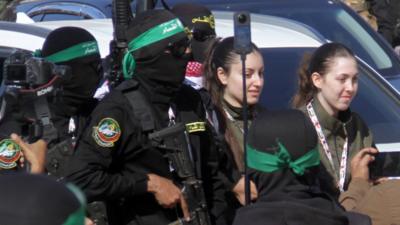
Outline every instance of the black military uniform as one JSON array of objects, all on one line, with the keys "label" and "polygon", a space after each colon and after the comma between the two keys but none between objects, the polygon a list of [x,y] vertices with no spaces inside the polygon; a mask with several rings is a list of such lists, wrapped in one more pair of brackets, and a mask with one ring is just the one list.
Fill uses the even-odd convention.
[{"label": "black military uniform", "polygon": [[87,31],[81,28],[75,27],[62,27],[52,31],[47,37],[40,52],[36,54],[58,65],[68,66],[69,70],[62,83],[62,91],[56,99],[49,98],[49,106],[51,113],[51,119],[57,133],[55,139],[50,140],[47,158],[47,163],[46,167],[49,173],[57,177],[63,177],[65,162],[73,152],[75,139],[79,136],[82,131],[87,119],[97,102],[93,97],[95,91],[102,76],[101,71],[101,61],[99,49],[96,39]]},{"label": "black military uniform", "polygon": [[[186,64],[189,59],[185,52],[187,41],[187,37],[179,20],[169,12],[164,10],[153,10],[137,15],[127,32],[130,42],[129,52],[126,57],[134,57],[135,63],[129,65],[129,59],[124,61],[124,66],[127,66],[128,75],[133,75],[132,79],[123,82],[103,99],[93,112],[88,126],[78,143],[74,158],[69,166],[69,174],[68,178],[83,189],[89,201],[106,200],[110,224],[167,224],[177,219],[177,209],[165,209],[160,206],[153,195],[147,191],[148,174],[151,173],[177,182],[175,170],[166,157],[165,151],[149,139],[149,134],[162,129],[174,122],[182,122],[186,124],[197,124],[196,129],[189,130],[192,148],[191,160],[195,167],[196,175],[203,179],[209,208],[222,209],[223,200],[218,201],[218,196],[222,196],[224,191],[218,181],[217,160],[213,154],[212,147],[212,141],[207,132],[201,99],[194,90],[186,86],[182,86]],[[130,45],[147,42],[150,38],[159,37],[157,41],[134,48]],[[153,35],[140,39],[143,33],[153,33]],[[213,210],[214,215],[218,216],[218,210]]]}]

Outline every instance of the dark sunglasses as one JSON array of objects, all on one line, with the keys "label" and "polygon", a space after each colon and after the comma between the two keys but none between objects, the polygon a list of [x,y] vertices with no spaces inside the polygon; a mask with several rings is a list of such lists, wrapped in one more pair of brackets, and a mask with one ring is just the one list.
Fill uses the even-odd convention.
[{"label": "dark sunglasses", "polygon": [[171,43],[167,46],[167,50],[169,50],[174,57],[181,57],[186,53],[186,49],[190,47],[190,40],[186,38],[177,42]]},{"label": "dark sunglasses", "polygon": [[217,36],[214,34],[210,33],[200,30],[198,30],[194,29],[190,31],[190,34],[193,39],[200,42],[203,42],[209,39],[215,38]]}]

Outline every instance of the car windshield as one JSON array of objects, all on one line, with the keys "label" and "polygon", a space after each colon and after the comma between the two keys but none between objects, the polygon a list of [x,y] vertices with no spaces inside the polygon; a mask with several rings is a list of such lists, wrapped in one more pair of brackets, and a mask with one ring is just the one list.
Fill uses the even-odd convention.
[{"label": "car windshield", "polygon": [[[352,102],[351,109],[361,115],[374,134],[375,143],[400,143],[400,129],[397,128],[400,126],[400,103],[398,97],[394,96],[391,91],[388,91],[386,84],[375,74],[360,65],[359,70],[360,73],[358,94]],[[278,109],[290,107],[290,101],[297,88],[297,69],[304,53],[314,51],[310,48],[267,48],[261,50],[264,57],[265,69],[265,84],[260,103],[270,109]]]},{"label": "car windshield", "polygon": [[[291,15],[286,15],[289,17],[295,19],[312,26],[318,30],[323,35],[327,38],[332,41],[340,42],[348,46],[351,46],[353,50],[358,55],[365,61],[385,76],[398,75],[400,70],[398,59],[394,59],[392,54],[390,55],[386,53],[383,47],[386,45],[377,35],[373,36],[352,17],[349,13],[342,9],[338,9],[336,10],[326,10],[322,11],[312,10],[306,13],[302,11],[290,10]],[[268,13],[278,15],[284,12],[272,12],[268,11]]]},{"label": "car windshield", "polygon": [[[277,1],[273,0],[253,1],[223,0],[191,0],[191,2],[199,2],[207,6],[211,9],[216,10],[249,11],[253,13],[272,15],[296,20],[314,28],[326,38],[331,41],[340,42],[351,47],[356,54],[385,77],[400,76],[400,61],[388,43],[354,12],[350,8],[346,8],[342,4],[331,1],[301,1],[283,0]],[[183,0],[172,0],[169,4],[175,4]]]}]

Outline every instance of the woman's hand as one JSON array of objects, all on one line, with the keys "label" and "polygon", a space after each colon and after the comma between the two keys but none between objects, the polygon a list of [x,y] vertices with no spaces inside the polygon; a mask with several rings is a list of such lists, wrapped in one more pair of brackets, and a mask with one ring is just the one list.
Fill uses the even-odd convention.
[{"label": "woman's hand", "polygon": [[85,218],[85,225],[96,225],[90,218],[86,217]]},{"label": "woman's hand", "polygon": [[377,149],[370,147],[372,148],[365,148],[363,149],[355,155],[351,161],[351,174],[352,178],[360,178],[365,180],[369,180],[369,166],[368,166],[370,162],[374,161],[375,157],[373,156],[378,153]]},{"label": "woman's hand", "polygon": [[[243,175],[234,187],[232,191],[233,191],[235,195],[239,202],[243,205],[245,205],[245,180]],[[250,180],[250,200],[253,201],[257,199],[258,197],[258,193],[255,185],[253,181]]]},{"label": "woman's hand", "polygon": [[47,148],[47,144],[45,141],[41,140],[36,141],[35,143],[29,144],[23,141],[19,136],[15,134],[11,134],[11,139],[17,143],[21,148],[22,152],[22,155],[20,161],[22,167],[24,166],[25,160],[29,162],[31,167],[30,170],[31,173],[35,173],[37,174],[45,172],[45,164]]}]

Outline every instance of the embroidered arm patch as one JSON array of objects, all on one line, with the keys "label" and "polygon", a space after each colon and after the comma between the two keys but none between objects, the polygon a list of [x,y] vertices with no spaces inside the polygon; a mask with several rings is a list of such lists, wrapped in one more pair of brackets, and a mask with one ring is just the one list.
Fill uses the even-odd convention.
[{"label": "embroidered arm patch", "polygon": [[118,123],[115,119],[107,117],[108,118],[103,118],[98,124],[98,125],[93,127],[92,136],[97,144],[102,147],[113,147],[115,142],[118,141],[121,135],[121,131],[120,127]]},{"label": "embroidered arm patch", "polygon": [[21,149],[19,145],[12,140],[10,139],[3,139],[0,143],[0,168],[5,169],[10,169],[16,167],[17,165],[16,160],[17,162],[21,155]]}]

